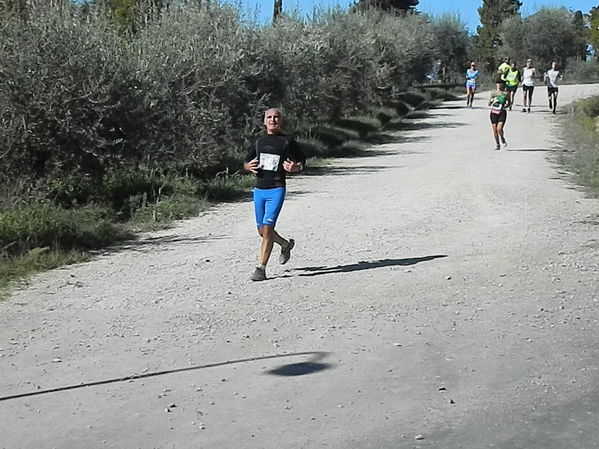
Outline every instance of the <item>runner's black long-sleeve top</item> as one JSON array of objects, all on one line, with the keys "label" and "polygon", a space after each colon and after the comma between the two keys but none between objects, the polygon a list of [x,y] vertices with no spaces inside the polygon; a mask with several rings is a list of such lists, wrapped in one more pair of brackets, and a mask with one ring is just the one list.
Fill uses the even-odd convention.
[{"label": "runner's black long-sleeve top", "polygon": [[263,189],[282,187],[286,186],[286,172],[283,167],[283,162],[289,160],[296,162],[301,162],[305,167],[306,159],[297,142],[291,137],[280,134],[273,135],[267,134],[258,137],[252,141],[247,155],[244,161],[248,162],[255,158],[259,160],[258,171],[256,178],[256,188]]}]

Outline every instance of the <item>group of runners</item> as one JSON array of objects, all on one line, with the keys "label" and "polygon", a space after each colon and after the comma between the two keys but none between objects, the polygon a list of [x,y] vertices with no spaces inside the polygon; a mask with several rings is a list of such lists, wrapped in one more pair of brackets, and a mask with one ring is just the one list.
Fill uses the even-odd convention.
[{"label": "group of runners", "polygon": [[[507,111],[512,109],[515,103],[515,97],[518,87],[522,85],[523,98],[522,112],[531,113],[533,94],[535,86],[535,80],[542,80],[547,87],[549,108],[555,115],[557,107],[558,84],[562,77],[556,62],[552,63],[550,68],[541,75],[534,65],[532,59],[528,59],[525,66],[519,70],[515,61],[510,61],[510,57],[505,57],[497,69],[496,78],[496,89],[489,95],[488,104],[491,108],[490,115],[493,137],[496,144],[495,150],[500,150],[502,145],[507,146],[504,132],[504,128],[507,117]],[[479,72],[475,62],[471,62],[470,66],[466,71],[466,106],[472,108],[475,93],[478,85]]]},{"label": "group of runners", "polygon": [[[265,111],[264,118],[265,133],[252,141],[244,162],[244,169],[256,175],[256,184],[253,192],[254,208],[257,228],[261,241],[258,263],[249,279],[256,281],[267,280],[266,267],[275,244],[280,247],[279,263],[286,264],[296,243],[293,239],[285,239],[275,231],[275,226],[285,198],[286,190],[286,174],[302,171],[307,160],[294,138],[282,134],[283,114],[279,108],[272,108]],[[549,108],[555,113],[557,106],[558,82],[562,77],[554,61],[542,78],[530,58],[523,69],[518,69],[516,63],[505,58],[497,70],[496,89],[490,95],[488,103],[493,134],[497,151],[502,145],[507,146],[504,130],[508,110],[513,110],[515,94],[520,84],[523,88],[523,112],[531,112],[533,93],[536,79],[544,79],[548,89]],[[476,63],[472,62],[466,72],[467,106],[472,107],[479,76]]]}]

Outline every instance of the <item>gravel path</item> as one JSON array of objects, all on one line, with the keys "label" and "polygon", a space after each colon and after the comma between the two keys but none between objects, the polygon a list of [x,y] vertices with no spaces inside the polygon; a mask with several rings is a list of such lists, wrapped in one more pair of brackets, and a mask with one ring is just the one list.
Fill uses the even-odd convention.
[{"label": "gravel path", "polygon": [[[472,110],[463,108],[463,101],[447,103],[411,123],[399,143],[377,146],[369,157],[338,160],[314,176],[309,173],[291,178],[278,230],[297,241],[290,264],[279,267],[274,256],[267,270],[270,280],[260,283],[248,281],[259,251],[250,201],[226,204],[133,243],[98,256],[94,261],[42,274],[0,305],[0,447],[8,449],[155,448],[259,449],[326,448],[502,448],[551,449],[599,447],[599,226],[599,201],[586,197],[550,159],[561,144],[555,117],[546,110],[544,89],[537,89],[533,113],[511,112],[505,129],[509,148],[494,152],[485,100],[480,93]],[[560,87],[561,104],[599,92],[599,85]]]}]

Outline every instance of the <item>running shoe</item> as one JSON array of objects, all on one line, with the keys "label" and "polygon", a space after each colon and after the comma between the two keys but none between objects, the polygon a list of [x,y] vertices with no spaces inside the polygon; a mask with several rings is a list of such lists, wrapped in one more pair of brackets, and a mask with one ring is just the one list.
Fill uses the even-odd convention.
[{"label": "running shoe", "polygon": [[522,108],[522,112],[526,112],[526,108]]},{"label": "running shoe", "polygon": [[497,144],[495,148],[495,150],[500,150],[501,149],[500,144]]},{"label": "running shoe", "polygon": [[252,282],[253,281],[261,281],[266,280],[266,276],[265,269],[266,268],[256,267],[251,277]]},{"label": "running shoe", "polygon": [[289,239],[288,244],[286,247],[281,249],[281,252],[279,258],[279,263],[282,264],[286,264],[289,260],[291,255],[291,251],[294,247],[295,243],[294,239]]},{"label": "running shoe", "polygon": [[507,146],[507,141],[504,139],[506,138],[502,139],[502,143],[505,149]]},{"label": "running shoe", "polygon": [[529,107],[527,112],[530,113],[531,112],[531,108]]}]

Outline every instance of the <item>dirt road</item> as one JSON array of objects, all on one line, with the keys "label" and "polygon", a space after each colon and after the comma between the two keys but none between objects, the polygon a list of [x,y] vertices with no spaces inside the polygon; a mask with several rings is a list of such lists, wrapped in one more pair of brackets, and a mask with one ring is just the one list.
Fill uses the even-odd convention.
[{"label": "dirt road", "polygon": [[[472,110],[463,108],[463,102],[450,102],[408,125],[401,143],[379,146],[368,157],[336,161],[317,176],[306,174],[291,178],[278,230],[298,242],[288,265],[269,264],[267,282],[249,282],[258,248],[249,201],[224,205],[87,263],[43,274],[0,306],[0,447],[5,449],[158,448],[254,449],[329,448],[341,449],[434,448],[599,448],[599,201],[587,198],[548,158],[561,146],[555,117],[547,111],[543,89],[537,89],[533,113],[511,112],[506,126],[509,147],[495,152],[484,98],[480,93]],[[561,104],[599,91],[596,86],[562,86]]]}]

